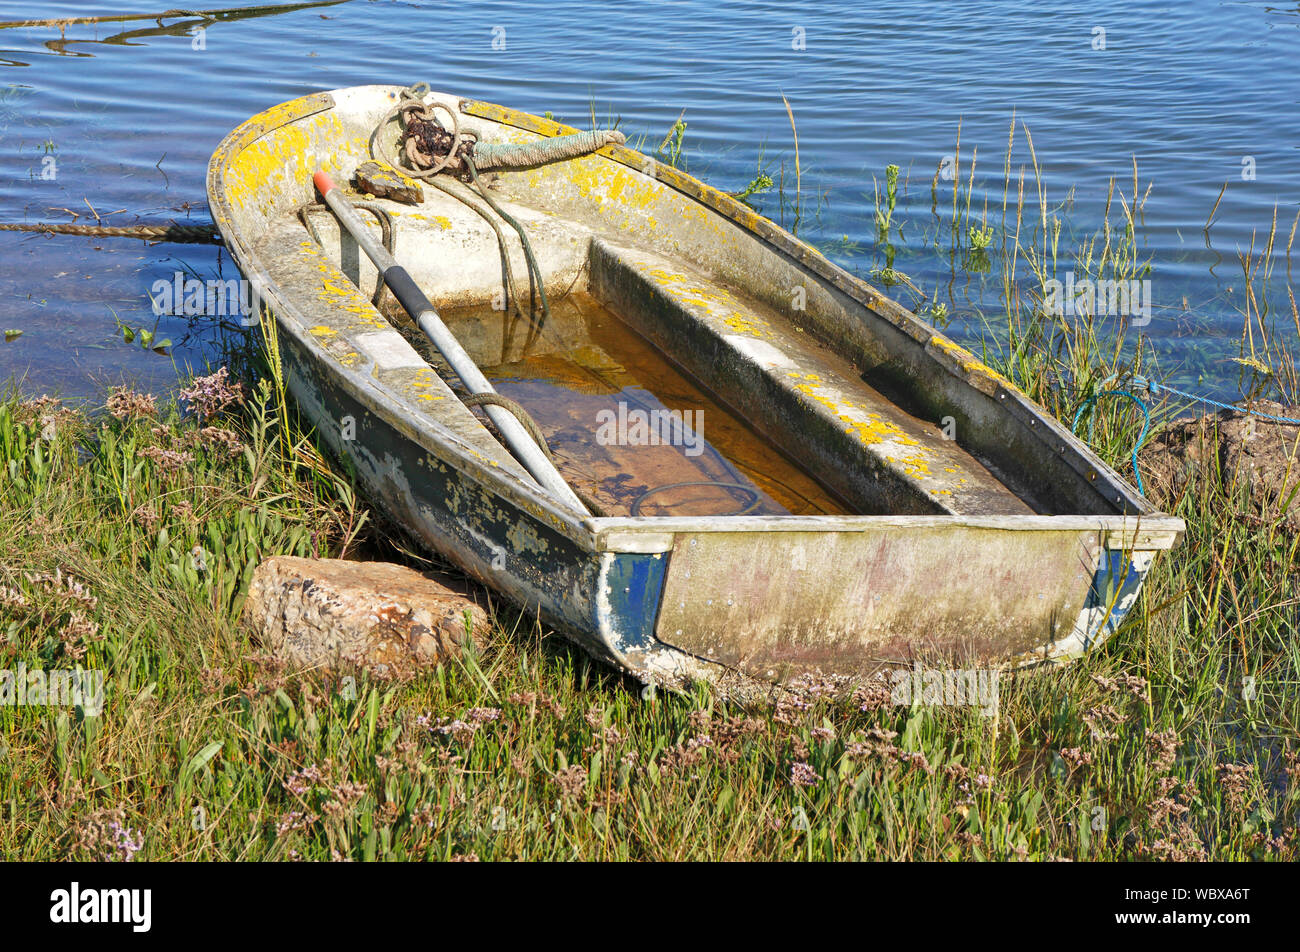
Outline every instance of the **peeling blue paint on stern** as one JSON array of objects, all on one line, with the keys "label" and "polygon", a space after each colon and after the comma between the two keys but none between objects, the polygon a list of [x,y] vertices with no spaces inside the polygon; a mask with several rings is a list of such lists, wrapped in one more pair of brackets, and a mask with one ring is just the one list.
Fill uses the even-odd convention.
[{"label": "peeling blue paint on stern", "polygon": [[657,643],[654,634],[666,574],[668,553],[602,553],[598,596],[595,603],[597,629],[615,652],[644,651]]},{"label": "peeling blue paint on stern", "polygon": [[1083,647],[1087,649],[1106,640],[1118,627],[1136,602],[1153,557],[1151,552],[1126,552],[1116,549],[1109,549],[1101,561],[1094,575],[1083,614],[1090,622]]}]

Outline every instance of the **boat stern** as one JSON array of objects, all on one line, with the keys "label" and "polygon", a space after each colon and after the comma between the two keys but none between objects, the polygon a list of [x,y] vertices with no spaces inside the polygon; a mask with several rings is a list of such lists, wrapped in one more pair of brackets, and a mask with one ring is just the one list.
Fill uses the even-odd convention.
[{"label": "boat stern", "polygon": [[1156,552],[1173,546],[1183,526],[1177,519],[1053,517],[911,517],[728,519],[729,526],[710,526],[710,520],[594,520],[600,552],[594,626],[609,655],[644,681],[677,685],[700,677],[718,683],[728,679],[772,689],[811,674],[859,680],[884,670],[913,665],[985,669],[1071,660],[1097,647],[1112,635],[1135,604]]}]

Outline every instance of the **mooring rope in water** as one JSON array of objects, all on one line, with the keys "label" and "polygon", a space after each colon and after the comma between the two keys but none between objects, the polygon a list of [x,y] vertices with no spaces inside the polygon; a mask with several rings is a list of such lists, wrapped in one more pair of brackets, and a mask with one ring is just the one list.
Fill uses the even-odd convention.
[{"label": "mooring rope in water", "polygon": [[213,19],[226,16],[268,15],[305,9],[338,5],[346,0],[314,0],[309,2],[237,7],[207,10],[170,9],[158,14],[115,14],[61,17],[0,22],[0,29],[48,27],[63,29],[67,26],[147,20],[159,21],[185,16]]},{"label": "mooring rope in water", "polygon": [[1191,401],[1238,413],[1242,413],[1279,424],[1300,426],[1300,418],[1284,417],[1226,403],[1208,397],[1198,396],[1135,374],[1132,378],[1132,384],[1135,389],[1144,389],[1156,396],[1161,392],[1173,394]]},{"label": "mooring rope in water", "polygon": [[485,392],[465,396],[460,401],[468,408],[491,405],[498,406],[510,412],[521,424],[549,460],[554,463],[555,459],[540,427],[528,411],[515,401],[497,392]]},{"label": "mooring rope in water", "polygon": [[760,506],[762,499],[761,495],[755,488],[739,483],[704,480],[695,480],[662,485],[648,489],[633,502],[630,508],[630,515],[637,518],[640,514],[640,509],[645,500],[653,494],[669,490],[680,488],[703,486],[728,490],[738,490],[745,493],[751,497],[750,501],[742,509],[728,515],[733,516],[745,515]]},{"label": "mooring rope in water", "polygon": [[216,244],[221,242],[219,233],[215,227],[206,225],[187,225],[174,223],[158,224],[141,224],[130,226],[109,226],[100,224],[40,223],[0,223],[0,231],[6,231],[72,235],[94,237],[123,237],[174,243]]}]

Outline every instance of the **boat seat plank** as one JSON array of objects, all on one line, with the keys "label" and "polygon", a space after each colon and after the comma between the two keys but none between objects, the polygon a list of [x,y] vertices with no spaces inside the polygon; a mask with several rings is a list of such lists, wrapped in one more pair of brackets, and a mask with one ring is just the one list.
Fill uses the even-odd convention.
[{"label": "boat seat plank", "polygon": [[635,316],[645,335],[740,414],[806,464],[811,472],[849,500],[878,513],[1029,514],[1034,511],[956,441],[946,438],[937,424],[913,417],[868,385],[851,364],[800,333],[791,321],[677,261],[600,236],[592,242],[591,291],[617,312]]},{"label": "boat seat plank", "polygon": [[[426,186],[424,202],[413,206],[367,195],[349,194],[352,201],[365,201],[386,211],[394,224],[395,255],[438,310],[486,304],[499,299],[503,284],[501,248],[497,234],[479,213],[459,200],[431,186]],[[495,195],[495,201],[525,228],[548,292],[558,296],[576,284],[585,269],[592,230],[586,226]],[[343,243],[342,271],[366,292],[373,292],[378,276],[370,261],[349,240]],[[528,292],[527,262],[516,231],[499,220],[518,292]],[[339,250],[339,225],[329,213],[315,213],[310,220],[327,249]],[[369,213],[362,213],[363,222],[374,223]]]}]

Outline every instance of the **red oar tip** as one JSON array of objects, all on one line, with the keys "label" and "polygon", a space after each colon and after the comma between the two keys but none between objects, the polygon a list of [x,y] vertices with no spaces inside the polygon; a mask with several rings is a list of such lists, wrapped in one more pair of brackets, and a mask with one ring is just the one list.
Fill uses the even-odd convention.
[{"label": "red oar tip", "polygon": [[323,170],[317,170],[313,177],[313,181],[316,187],[322,196],[326,194],[336,187],[334,183],[327,173]]}]

